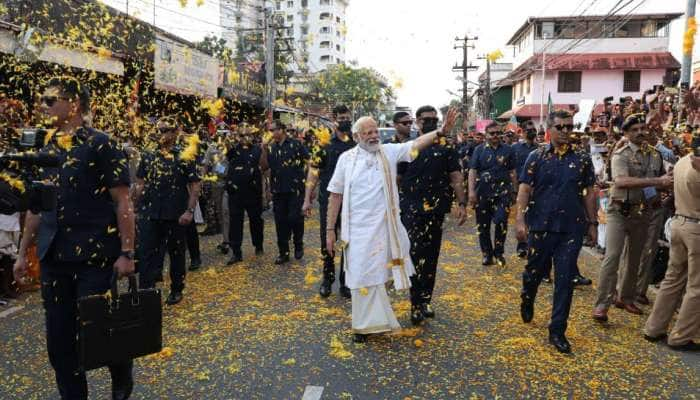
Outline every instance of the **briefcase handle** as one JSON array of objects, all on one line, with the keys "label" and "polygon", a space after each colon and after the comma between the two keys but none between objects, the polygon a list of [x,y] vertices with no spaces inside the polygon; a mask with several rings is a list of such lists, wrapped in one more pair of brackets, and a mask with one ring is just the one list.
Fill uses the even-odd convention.
[{"label": "briefcase handle", "polygon": [[[115,270],[113,273],[111,280],[111,305],[114,309],[119,307],[119,296],[118,285],[119,279],[118,272]],[[128,275],[129,286],[128,290],[131,296],[131,305],[139,305],[138,286],[135,274]]]}]

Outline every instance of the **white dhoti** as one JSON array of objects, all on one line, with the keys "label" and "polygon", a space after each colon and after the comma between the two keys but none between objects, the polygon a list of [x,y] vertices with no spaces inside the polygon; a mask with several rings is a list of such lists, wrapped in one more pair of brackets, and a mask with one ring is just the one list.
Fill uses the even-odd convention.
[{"label": "white dhoti", "polygon": [[367,294],[362,294],[364,290],[360,289],[351,290],[352,298],[352,327],[353,333],[360,334],[368,334],[399,330],[401,327],[393,311],[385,286],[383,284],[367,288]]}]

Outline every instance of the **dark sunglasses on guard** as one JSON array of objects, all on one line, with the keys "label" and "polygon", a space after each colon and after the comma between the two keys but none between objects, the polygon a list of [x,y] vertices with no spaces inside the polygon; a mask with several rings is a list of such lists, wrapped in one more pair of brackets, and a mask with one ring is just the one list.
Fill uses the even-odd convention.
[{"label": "dark sunglasses on guard", "polygon": [[440,120],[436,117],[423,117],[425,118],[421,118],[421,119],[424,123],[429,122],[437,123]]},{"label": "dark sunglasses on guard", "polygon": [[64,97],[60,96],[41,96],[39,101],[43,104],[47,105],[48,107],[52,107],[59,99],[66,100],[71,100],[71,98]]}]

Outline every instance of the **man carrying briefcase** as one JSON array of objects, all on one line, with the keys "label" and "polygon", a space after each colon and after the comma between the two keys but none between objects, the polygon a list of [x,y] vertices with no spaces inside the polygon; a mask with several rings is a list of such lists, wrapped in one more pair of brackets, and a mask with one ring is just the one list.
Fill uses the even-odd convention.
[{"label": "man carrying briefcase", "polygon": [[[85,366],[81,364],[77,347],[78,326],[78,299],[85,296],[105,293],[110,289],[114,272],[120,277],[133,274],[134,216],[129,197],[129,171],[126,156],[106,134],[83,126],[83,115],[89,111],[90,94],[86,86],[71,77],[51,78],[41,98],[41,111],[52,120],[56,132],[44,150],[54,150],[59,156],[59,168],[45,168],[46,178],[52,180],[57,187],[57,206],[55,210],[38,214],[28,212],[18,257],[14,269],[16,279],[21,279],[27,272],[26,250],[38,237],[38,252],[41,270],[41,286],[46,318],[47,347],[50,362],[55,371],[57,386],[62,399],[88,399]],[[112,382],[112,399],[128,399],[133,388],[132,361],[128,360],[109,366]]]}]

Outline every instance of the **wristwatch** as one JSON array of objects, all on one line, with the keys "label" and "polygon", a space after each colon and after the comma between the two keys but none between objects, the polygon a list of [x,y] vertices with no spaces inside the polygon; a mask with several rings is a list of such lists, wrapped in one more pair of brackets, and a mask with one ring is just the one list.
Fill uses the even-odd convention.
[{"label": "wristwatch", "polygon": [[193,214],[195,213],[195,209],[193,208],[190,208],[186,209],[186,212],[189,212]]},{"label": "wristwatch", "polygon": [[120,256],[122,256],[130,260],[133,260],[135,255],[133,250],[124,250],[120,252]]}]

